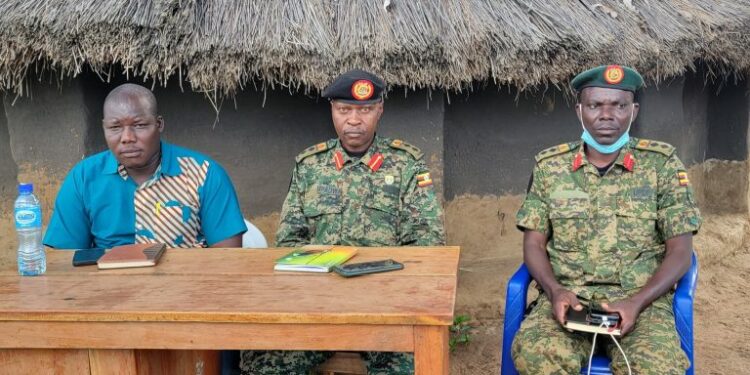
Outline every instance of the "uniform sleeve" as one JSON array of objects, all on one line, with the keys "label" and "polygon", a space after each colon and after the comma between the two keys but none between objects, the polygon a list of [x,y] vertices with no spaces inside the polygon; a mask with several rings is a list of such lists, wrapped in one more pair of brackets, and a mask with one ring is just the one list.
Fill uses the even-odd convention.
[{"label": "uniform sleeve", "polygon": [[295,167],[287,196],[282,209],[279,227],[276,234],[276,247],[294,247],[309,244],[311,235],[310,229],[302,210],[302,204],[301,189],[299,185],[300,181],[298,167]]},{"label": "uniform sleeve", "polygon": [[93,247],[93,237],[91,233],[91,223],[84,204],[82,191],[82,169],[75,167],[66,177],[57,195],[51,219],[47,228],[43,242],[45,246],[61,249],[84,249]]},{"label": "uniform sleeve", "polygon": [[534,169],[532,174],[532,178],[524,201],[516,216],[516,224],[519,230],[523,231],[528,230],[536,231],[548,235],[550,234],[549,207],[548,195],[544,186],[544,175],[543,170],[538,163]]},{"label": "uniform sleeve", "polygon": [[702,221],[684,165],[676,156],[672,155],[658,172],[657,215],[657,226],[664,240],[688,233],[696,234],[701,225]]},{"label": "uniform sleeve", "polygon": [[209,246],[239,234],[243,234],[247,230],[234,187],[229,177],[223,168],[217,162],[211,162],[201,193],[201,207],[200,211],[201,223],[201,229]]},{"label": "uniform sleeve", "polygon": [[442,209],[436,195],[427,166],[422,160],[417,160],[407,173],[406,178],[405,192],[402,198],[402,208],[400,212],[400,222],[399,245],[425,246],[436,246],[445,244],[445,236]]}]

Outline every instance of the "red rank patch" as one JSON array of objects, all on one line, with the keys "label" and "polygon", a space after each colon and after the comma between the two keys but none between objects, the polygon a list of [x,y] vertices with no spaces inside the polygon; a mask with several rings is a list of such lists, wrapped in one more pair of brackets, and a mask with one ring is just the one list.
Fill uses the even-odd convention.
[{"label": "red rank patch", "polygon": [[371,172],[376,172],[381,166],[384,160],[384,158],[382,154],[381,153],[377,153],[373,155],[368,164],[368,167],[373,171]]},{"label": "red rank patch", "polygon": [[343,157],[340,151],[336,151],[333,158],[337,171],[340,171],[343,167],[344,162]]},{"label": "red rank patch", "polygon": [[632,172],[634,167],[635,162],[634,158],[630,152],[629,152],[627,153],[626,153],[623,160],[623,164],[624,166],[627,170]]},{"label": "red rank patch", "polygon": [[581,167],[582,163],[582,155],[581,153],[577,153],[575,157],[572,166],[572,170],[575,171]]}]

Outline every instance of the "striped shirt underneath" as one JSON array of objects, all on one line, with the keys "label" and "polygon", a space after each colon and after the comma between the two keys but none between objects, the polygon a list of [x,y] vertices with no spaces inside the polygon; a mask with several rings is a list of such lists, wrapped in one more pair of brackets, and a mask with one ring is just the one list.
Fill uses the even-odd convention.
[{"label": "striped shirt underneath", "polygon": [[[204,185],[210,163],[206,161],[200,164],[192,157],[176,157],[182,172],[175,176],[169,176],[161,173],[161,163],[152,178],[138,186],[134,194],[135,212],[135,243],[164,243],[169,247],[179,247],[183,248],[206,247],[206,241],[201,231],[201,226],[199,214],[200,208],[199,188]],[[124,179],[129,178],[126,169],[123,165],[118,165],[118,174]]]}]

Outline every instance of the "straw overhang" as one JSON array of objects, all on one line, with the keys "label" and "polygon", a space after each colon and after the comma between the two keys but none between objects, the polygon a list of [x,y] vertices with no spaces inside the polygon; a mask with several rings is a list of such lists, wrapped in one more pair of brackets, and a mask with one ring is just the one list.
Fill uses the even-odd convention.
[{"label": "straw overhang", "polygon": [[389,84],[413,88],[462,89],[475,80],[490,80],[524,89],[541,85],[566,83],[573,74],[589,66],[613,62],[634,66],[653,82],[682,73],[697,61],[705,62],[712,74],[723,75],[744,72],[750,67],[750,0],[514,0],[393,0],[387,10],[379,0],[268,0],[264,1],[192,0],[4,0],[0,5],[0,88],[23,94],[26,80],[44,70],[56,72],[59,77],[75,76],[88,67],[107,79],[113,68],[163,84],[175,77],[193,90],[228,96],[250,83],[321,89],[339,72],[355,66],[372,70],[383,76]]}]

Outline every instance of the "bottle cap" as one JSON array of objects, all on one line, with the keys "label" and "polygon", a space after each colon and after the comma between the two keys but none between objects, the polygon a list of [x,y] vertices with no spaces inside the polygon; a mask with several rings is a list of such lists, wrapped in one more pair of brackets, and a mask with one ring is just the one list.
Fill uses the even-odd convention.
[{"label": "bottle cap", "polygon": [[33,193],[33,183],[20,183],[18,187],[18,192],[21,193]]}]

